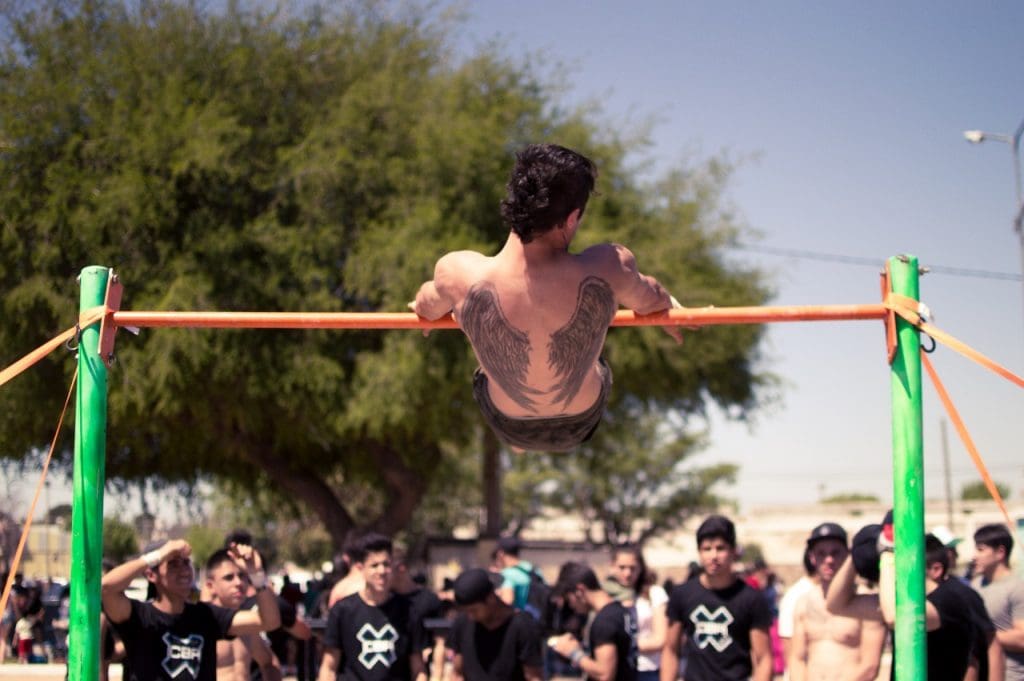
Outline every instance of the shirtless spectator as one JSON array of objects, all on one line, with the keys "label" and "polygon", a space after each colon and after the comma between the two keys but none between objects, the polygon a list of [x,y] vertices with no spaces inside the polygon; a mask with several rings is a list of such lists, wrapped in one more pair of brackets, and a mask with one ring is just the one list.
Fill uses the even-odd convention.
[{"label": "shirtless spectator", "polygon": [[[258,664],[263,681],[281,681],[282,676],[280,667],[266,642],[257,634],[249,634],[217,641],[217,681],[248,681],[250,677],[250,660]],[[208,595],[210,604],[232,610],[239,610],[245,597],[248,581],[246,573],[236,564],[227,549],[220,549],[212,554],[206,564],[206,587],[203,592]]]},{"label": "shirtless spectator", "polygon": [[[112,569],[102,578],[102,603],[104,612],[124,643],[133,681],[179,681],[186,678],[202,681],[214,681],[216,677],[216,640],[255,633],[278,627],[279,617],[274,594],[265,588],[266,579],[258,554],[247,546],[233,546],[230,550],[235,564],[247,573],[260,590],[257,611],[244,611],[221,608],[210,603],[191,603],[194,574],[191,558],[191,547],[186,541],[178,539],[170,541]],[[152,601],[142,602],[129,598],[124,593],[133,579],[144,574],[156,594]]]},{"label": "shirtless spectator", "polygon": [[847,536],[842,527],[833,523],[826,523],[815,527],[807,541],[808,557],[818,577],[815,587],[805,593],[797,603],[794,613],[794,628],[788,665],[790,681],[870,681],[876,678],[888,629],[880,621],[833,615],[826,610],[825,598],[829,585],[848,554]]},{"label": "shirtless spectator", "polygon": [[342,558],[344,574],[340,580],[334,584],[330,592],[327,605],[329,610],[338,602],[347,597],[360,591],[364,586],[364,580],[360,564],[352,557],[356,546],[350,541],[342,551]]},{"label": "shirtless spectator", "polygon": [[[633,254],[624,246],[607,243],[593,246],[576,255],[569,252],[598,173],[593,163],[584,156],[558,145],[530,145],[518,153],[500,212],[511,233],[502,249],[493,258],[473,251],[454,251],[437,260],[433,280],[423,283],[410,307],[420,316],[433,321],[451,312],[470,341],[480,365],[474,376],[473,394],[489,426],[509,445],[527,450],[567,451],[589,439],[600,423],[613,379],[601,356],[606,334],[619,304],[645,315],[681,306],[659,282],[639,272]],[[680,329],[667,325],[664,330],[681,343]]]}]

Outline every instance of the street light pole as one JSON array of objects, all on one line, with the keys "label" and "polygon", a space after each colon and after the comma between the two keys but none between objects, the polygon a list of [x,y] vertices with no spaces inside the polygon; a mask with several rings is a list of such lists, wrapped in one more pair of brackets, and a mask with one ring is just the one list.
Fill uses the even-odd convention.
[{"label": "street light pole", "polygon": [[1022,184],[1020,153],[1020,147],[1021,139],[1024,134],[1024,120],[1022,120],[1012,135],[996,133],[990,133],[979,130],[968,130],[963,133],[966,140],[973,144],[979,144],[989,139],[1007,143],[1011,148],[1015,183],[1016,201],[1016,209],[1013,221],[1013,226],[1020,243],[1022,274],[1024,274],[1024,188]]}]

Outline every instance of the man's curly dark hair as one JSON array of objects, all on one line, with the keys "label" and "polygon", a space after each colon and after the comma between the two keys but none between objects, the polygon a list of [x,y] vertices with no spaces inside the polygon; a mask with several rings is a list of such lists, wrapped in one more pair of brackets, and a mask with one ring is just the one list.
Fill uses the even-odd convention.
[{"label": "man's curly dark hair", "polygon": [[525,244],[560,224],[576,209],[583,211],[594,186],[598,171],[592,161],[579,153],[558,145],[550,144],[529,145],[517,154],[516,163],[507,186],[507,195],[500,205],[503,221]]}]

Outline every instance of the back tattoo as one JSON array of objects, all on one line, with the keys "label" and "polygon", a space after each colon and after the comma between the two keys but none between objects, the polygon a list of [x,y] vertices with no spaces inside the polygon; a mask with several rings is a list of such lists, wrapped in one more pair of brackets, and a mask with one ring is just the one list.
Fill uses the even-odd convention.
[{"label": "back tattoo", "polygon": [[536,411],[536,396],[556,392],[556,401],[567,404],[576,396],[603,344],[606,332],[615,314],[616,305],[612,289],[601,277],[589,276],[580,283],[575,311],[567,324],[552,334],[548,345],[549,365],[560,379],[557,385],[546,392],[527,386],[526,380],[531,346],[528,334],[512,326],[501,309],[494,286],[491,282],[481,282],[471,287],[464,301],[461,313],[461,323],[487,373],[517,405],[526,410]]}]

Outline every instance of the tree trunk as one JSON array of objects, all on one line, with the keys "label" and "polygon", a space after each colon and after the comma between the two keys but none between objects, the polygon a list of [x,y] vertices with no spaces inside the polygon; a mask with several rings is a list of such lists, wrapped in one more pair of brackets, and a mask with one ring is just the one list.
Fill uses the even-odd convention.
[{"label": "tree trunk", "polygon": [[354,521],[334,492],[320,476],[306,469],[294,469],[288,461],[275,456],[271,452],[253,448],[247,450],[254,463],[262,468],[272,480],[296,499],[300,500],[321,519],[334,544],[336,551],[340,551],[349,535],[356,527]]},{"label": "tree trunk", "polygon": [[486,512],[486,518],[483,536],[489,538],[497,538],[503,528],[503,517],[502,476],[500,452],[500,443],[497,437],[490,428],[483,428],[482,465],[482,479]]}]

